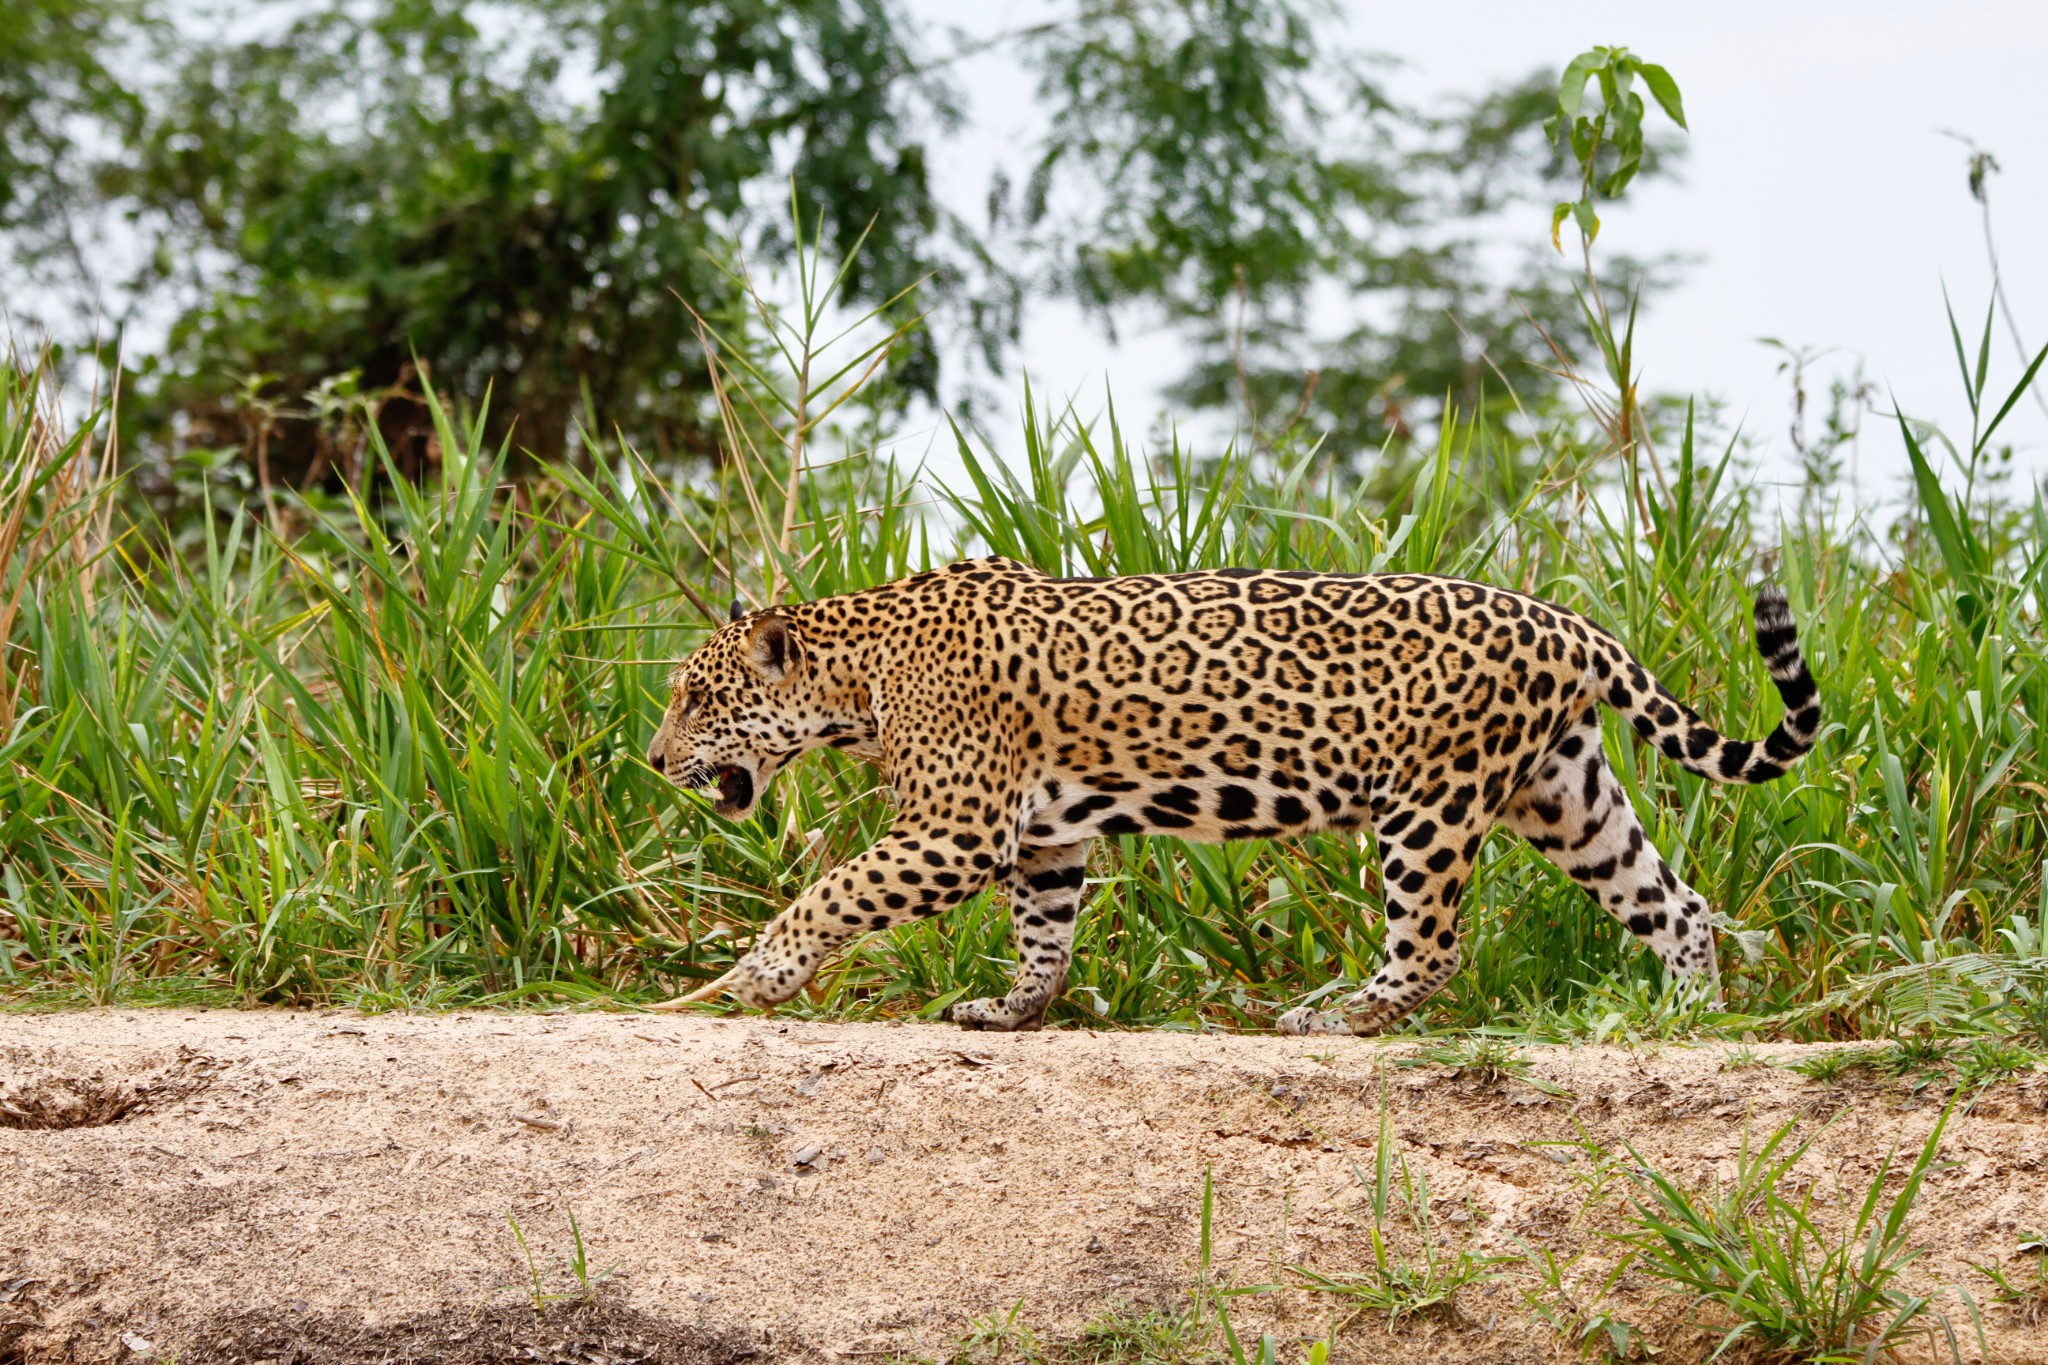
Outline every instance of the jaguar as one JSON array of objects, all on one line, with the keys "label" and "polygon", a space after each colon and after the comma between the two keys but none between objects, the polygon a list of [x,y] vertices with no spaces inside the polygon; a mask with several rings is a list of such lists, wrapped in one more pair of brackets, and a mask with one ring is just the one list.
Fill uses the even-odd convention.
[{"label": "jaguar", "polygon": [[824,600],[733,612],[680,667],[646,759],[679,788],[706,791],[718,816],[746,819],[778,772],[804,752],[829,746],[876,764],[896,794],[897,812],[887,833],[797,896],[726,976],[668,1005],[729,993],[755,1009],[792,999],[847,938],[936,915],[1000,883],[1019,964],[1007,995],[956,1003],[951,1018],[970,1029],[1034,1030],[1065,987],[1092,839],[1154,833],[1199,841],[1286,838],[1323,830],[1359,832],[1377,841],[1384,889],[1385,959],[1364,987],[1328,1010],[1302,1005],[1277,1018],[1282,1033],[1377,1034],[1409,1014],[1458,970],[1459,907],[1488,830],[1504,824],[1564,871],[1661,961],[1668,981],[1693,996],[1718,996],[1717,954],[1709,908],[1651,844],[1602,747],[1602,703],[1673,763],[1720,784],[1774,780],[1814,745],[1822,714],[1783,591],[1767,585],[1754,595],[1754,639],[1785,712],[1763,741],[1724,738],[1656,681],[1615,637],[1584,615],[1516,591],[1441,576],[1234,569],[1102,578],[1058,578],[1005,558],[980,558]]}]

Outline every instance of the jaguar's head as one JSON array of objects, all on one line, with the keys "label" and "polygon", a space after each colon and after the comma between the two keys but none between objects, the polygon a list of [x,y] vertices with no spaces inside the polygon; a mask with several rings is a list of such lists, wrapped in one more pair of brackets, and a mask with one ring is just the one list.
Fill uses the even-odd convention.
[{"label": "jaguar's head", "polygon": [[671,676],[672,699],[648,749],[648,762],[679,788],[717,790],[713,811],[732,820],[750,816],[772,777],[796,755],[831,740],[841,730],[826,682],[795,615],[776,607],[744,616],[735,603],[734,619],[714,632]]}]

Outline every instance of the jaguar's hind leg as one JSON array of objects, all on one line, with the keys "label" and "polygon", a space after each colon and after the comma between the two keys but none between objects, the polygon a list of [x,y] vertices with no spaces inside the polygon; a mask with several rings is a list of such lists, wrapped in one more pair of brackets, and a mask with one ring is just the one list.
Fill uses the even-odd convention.
[{"label": "jaguar's hind leg", "polygon": [[952,1019],[963,1027],[1002,1031],[1025,1031],[1040,1028],[1046,1009],[1064,988],[1071,959],[1071,944],[1084,880],[1088,843],[1024,846],[1006,880],[1013,944],[1018,956],[1018,970],[1012,990],[1002,999],[986,998],[958,1003],[952,1008]]},{"label": "jaguar's hind leg", "polygon": [[1663,962],[1668,978],[1690,996],[1718,999],[1717,963],[1709,909],[1703,897],[1680,880],[1652,845],[1605,757],[1596,715],[1569,731],[1509,804],[1502,820],[1577,882]]},{"label": "jaguar's hind leg", "polygon": [[1329,1012],[1302,1006],[1277,1020],[1279,1031],[1290,1034],[1325,1033],[1376,1034],[1391,1027],[1447,982],[1458,971],[1457,912],[1485,826],[1475,821],[1442,827],[1430,813],[1401,809],[1378,821],[1385,890],[1386,961],[1365,988]]}]

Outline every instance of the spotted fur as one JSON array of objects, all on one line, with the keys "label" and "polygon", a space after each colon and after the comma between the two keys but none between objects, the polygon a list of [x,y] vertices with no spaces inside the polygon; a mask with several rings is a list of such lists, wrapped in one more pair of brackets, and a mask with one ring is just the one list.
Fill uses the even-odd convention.
[{"label": "spotted fur", "polygon": [[1691,771],[1719,782],[1767,782],[1813,746],[1821,715],[1782,592],[1766,586],[1755,599],[1756,641],[1786,708],[1779,726],[1761,743],[1723,738],[1665,690],[1611,635],[1580,615],[1515,592],[1441,577],[1234,570],[1105,579],[1056,579],[1006,559],[980,559],[846,596],[748,614],[722,627],[676,672],[673,698],[648,757],[683,788],[718,787],[720,814],[743,819],[777,771],[804,750],[831,746],[875,761],[896,790],[900,814],[884,837],[803,892],[769,927],[735,974],[734,994],[756,1008],[792,998],[837,945],[856,933],[936,915],[998,882],[1006,889],[1020,969],[1009,995],[957,1004],[952,1016],[971,1028],[1034,1029],[1065,983],[1091,838],[1154,832],[1207,842],[1354,829],[1377,837],[1386,888],[1386,961],[1366,987],[1329,1013],[1300,1008],[1279,1019],[1283,1032],[1377,1033],[1402,1018],[1457,971],[1457,911],[1484,834],[1504,822],[1564,870],[1693,990],[1715,989],[1716,956],[1707,906],[1653,849],[1604,755],[1596,702],[1617,709],[1649,744]]}]

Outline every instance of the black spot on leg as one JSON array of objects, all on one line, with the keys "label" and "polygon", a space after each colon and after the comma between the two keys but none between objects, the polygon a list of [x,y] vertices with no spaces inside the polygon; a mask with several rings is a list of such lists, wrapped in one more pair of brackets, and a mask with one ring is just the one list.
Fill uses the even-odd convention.
[{"label": "black spot on leg", "polygon": [[1433,820],[1425,819],[1402,840],[1403,846],[1412,850],[1424,848],[1436,838],[1437,826]]}]

